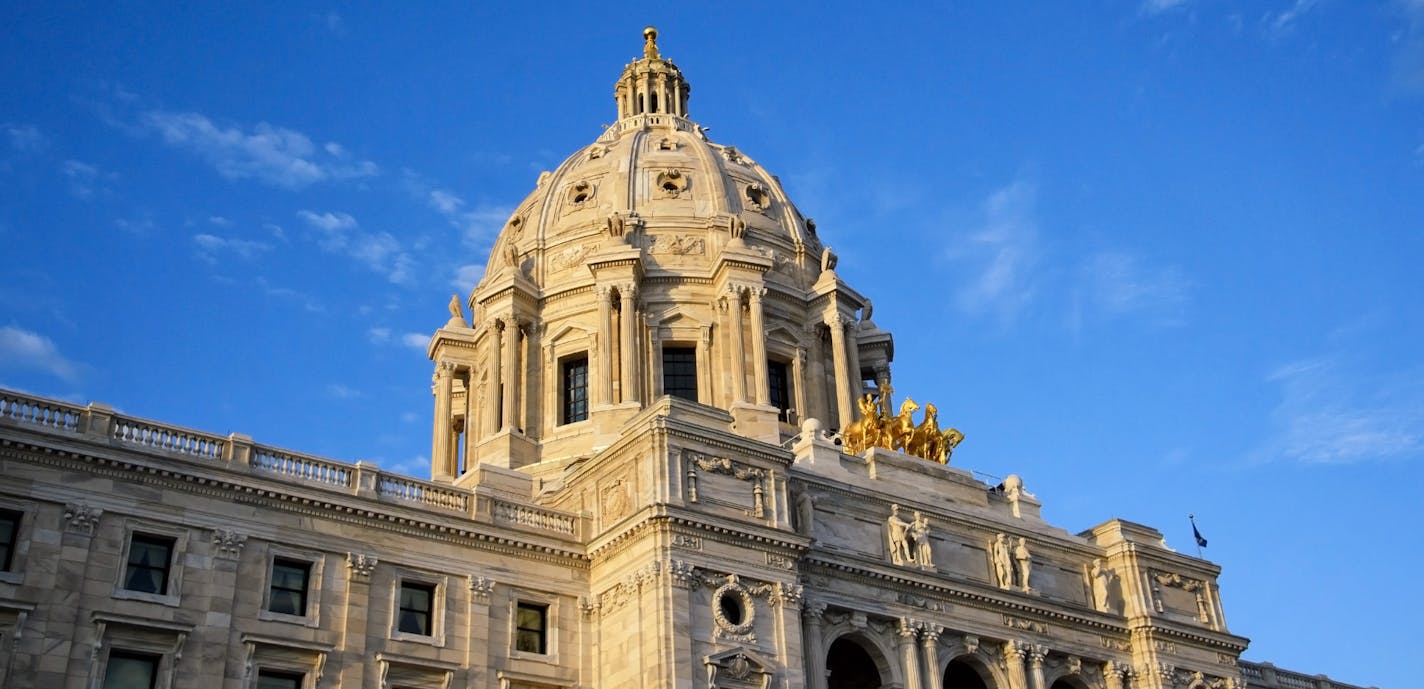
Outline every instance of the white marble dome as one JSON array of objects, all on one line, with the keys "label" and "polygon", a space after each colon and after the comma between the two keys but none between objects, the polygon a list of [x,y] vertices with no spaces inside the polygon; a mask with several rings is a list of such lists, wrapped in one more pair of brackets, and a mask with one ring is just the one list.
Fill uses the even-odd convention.
[{"label": "white marble dome", "polygon": [[732,146],[709,142],[704,129],[686,116],[690,88],[677,67],[658,53],[655,30],[645,30],[644,56],[626,65],[613,90],[619,118],[599,137],[540,178],[500,231],[482,280],[465,302],[472,318],[458,312],[433,338],[429,354],[436,363],[433,474],[442,479],[461,477],[480,465],[519,468],[590,456],[616,442],[625,427],[650,407],[677,408],[701,426],[779,444],[798,432],[801,422],[814,417],[830,428],[844,427],[856,414],[854,400],[872,387],[888,396],[892,337],[869,322],[869,302],[835,275],[835,257],[817,236],[815,224],[797,210],[774,175]]}]

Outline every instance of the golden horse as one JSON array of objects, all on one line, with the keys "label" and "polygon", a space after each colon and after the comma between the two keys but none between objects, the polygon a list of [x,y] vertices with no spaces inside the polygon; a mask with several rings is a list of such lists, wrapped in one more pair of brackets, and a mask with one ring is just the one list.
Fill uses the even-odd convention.
[{"label": "golden horse", "polygon": [[919,409],[919,405],[907,397],[902,403],[898,414],[890,418],[882,431],[881,440],[878,446],[898,451],[905,451],[908,443],[915,430],[915,426],[912,416],[913,412]]}]

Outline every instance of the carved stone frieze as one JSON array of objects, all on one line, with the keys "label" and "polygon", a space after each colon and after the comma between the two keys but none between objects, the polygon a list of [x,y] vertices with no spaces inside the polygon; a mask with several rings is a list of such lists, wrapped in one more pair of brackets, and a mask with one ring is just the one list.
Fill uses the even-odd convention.
[{"label": "carved stone frieze", "polygon": [[897,600],[902,603],[926,610],[941,612],[951,611],[952,607],[949,603],[906,592],[902,592],[897,595]]},{"label": "carved stone frieze", "polygon": [[561,271],[578,266],[582,266],[586,257],[592,252],[596,245],[592,244],[586,244],[566,247],[551,255],[548,260],[549,269],[553,272]]},{"label": "carved stone frieze", "polygon": [[672,534],[671,543],[673,547],[679,548],[687,550],[699,551],[703,550],[703,540],[701,537],[689,534]]},{"label": "carved stone frieze", "polygon": [[659,234],[647,236],[647,252],[652,255],[667,254],[689,256],[706,254],[706,240],[702,236],[679,234]]},{"label": "carved stone frieze", "polygon": [[767,552],[765,555],[767,564],[772,567],[785,570],[791,571],[796,568],[796,559],[779,553]]},{"label": "carved stone frieze", "polygon": [[1032,632],[1036,634],[1047,635],[1049,632],[1049,626],[1043,622],[1016,617],[1008,614],[1001,614],[1003,625],[1012,629]]}]

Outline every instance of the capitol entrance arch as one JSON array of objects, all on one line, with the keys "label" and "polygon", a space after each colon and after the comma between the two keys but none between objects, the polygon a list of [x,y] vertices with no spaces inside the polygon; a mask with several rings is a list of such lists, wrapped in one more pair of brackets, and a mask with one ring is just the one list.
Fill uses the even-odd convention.
[{"label": "capitol entrance arch", "polygon": [[869,648],[851,637],[841,637],[831,644],[826,657],[827,689],[878,689],[884,685],[886,674],[881,670],[888,670],[885,661],[873,647]]}]

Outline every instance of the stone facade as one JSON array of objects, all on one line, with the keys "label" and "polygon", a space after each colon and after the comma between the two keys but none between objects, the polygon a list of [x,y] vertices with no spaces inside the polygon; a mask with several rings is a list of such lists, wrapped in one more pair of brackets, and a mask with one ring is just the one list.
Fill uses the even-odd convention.
[{"label": "stone facade", "polygon": [[[1017,476],[990,487],[963,470],[882,447],[848,455],[835,432],[857,419],[856,401],[869,392],[889,411],[893,338],[870,321],[870,302],[835,275],[835,260],[771,174],[733,147],[714,144],[687,115],[689,86],[648,30],[643,57],[628,65],[615,88],[619,122],[540,180],[497,240],[484,279],[432,339],[434,422],[430,481],[129,416],[95,403],[82,407],[0,390],[0,537],[6,537],[0,582],[0,686],[30,688],[158,687],[600,688],[817,689],[986,687],[996,689],[1307,689],[1298,675],[1238,661],[1248,641],[1227,630],[1213,563],[1171,551],[1153,528],[1115,520],[1074,535],[1042,521],[1039,502]],[[1348,686],[1313,677],[1311,689]]]}]

